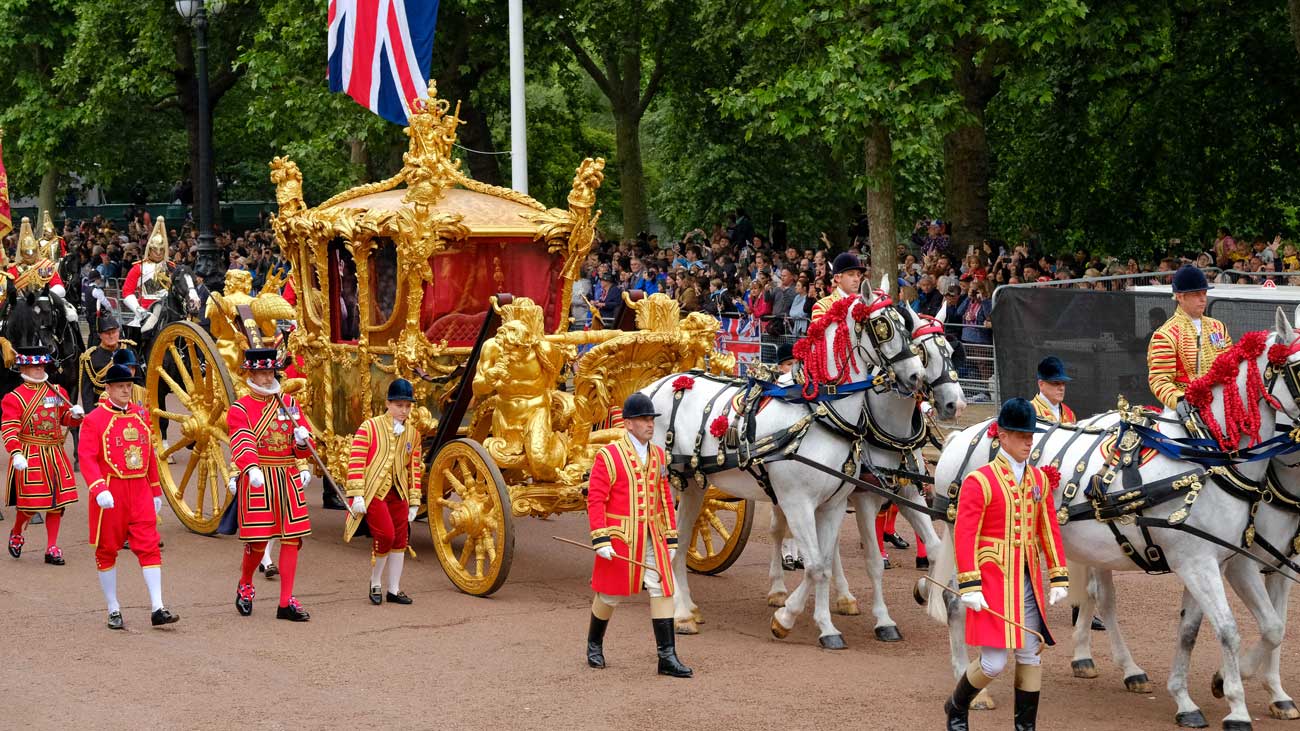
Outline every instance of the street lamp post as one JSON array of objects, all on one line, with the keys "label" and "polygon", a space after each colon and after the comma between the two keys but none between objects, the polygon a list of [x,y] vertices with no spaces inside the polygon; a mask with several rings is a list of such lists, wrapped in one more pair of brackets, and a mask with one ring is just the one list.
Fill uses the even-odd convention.
[{"label": "street lamp post", "polygon": [[207,280],[209,287],[216,286],[215,278],[225,269],[213,236],[213,191],[209,189],[213,179],[212,160],[213,145],[209,104],[209,84],[207,62],[207,36],[209,9],[214,16],[224,4],[219,0],[176,0],[175,5],[178,13],[192,25],[195,34],[198,129],[198,169],[197,173],[198,219],[199,228],[196,271]]}]

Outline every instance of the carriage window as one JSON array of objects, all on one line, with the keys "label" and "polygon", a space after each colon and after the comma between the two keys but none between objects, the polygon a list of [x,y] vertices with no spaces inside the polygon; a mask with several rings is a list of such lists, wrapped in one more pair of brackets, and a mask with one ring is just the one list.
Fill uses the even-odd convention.
[{"label": "carriage window", "polygon": [[398,294],[397,277],[397,250],[395,244],[389,239],[379,239],[372,251],[370,265],[371,292],[373,300],[373,311],[369,322],[381,325],[387,323],[393,314]]},{"label": "carriage window", "polygon": [[332,328],[335,342],[354,342],[359,339],[360,329],[360,314],[358,308],[358,289],[356,265],[351,253],[342,239],[336,239],[330,243],[330,269],[331,277],[334,281],[331,291],[335,298],[332,309]]}]

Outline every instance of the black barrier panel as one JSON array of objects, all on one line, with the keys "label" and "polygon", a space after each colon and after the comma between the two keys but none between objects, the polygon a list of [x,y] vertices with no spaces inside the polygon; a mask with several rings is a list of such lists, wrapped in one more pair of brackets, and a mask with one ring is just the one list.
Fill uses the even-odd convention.
[{"label": "black barrier panel", "polygon": [[[1037,392],[1036,363],[1049,354],[1063,359],[1073,380],[1067,387],[1066,402],[1081,417],[1115,408],[1117,396],[1123,394],[1131,404],[1158,405],[1147,384],[1146,354],[1151,334],[1173,314],[1176,305],[1168,293],[1110,292],[1080,289],[1008,287],[998,291],[992,317],[996,346],[996,360],[1002,399],[1018,395],[1029,399]],[[1230,300],[1211,297],[1206,314],[1223,321],[1234,338],[1247,331],[1272,329],[1278,306],[1291,318],[1297,304],[1292,300]]]}]

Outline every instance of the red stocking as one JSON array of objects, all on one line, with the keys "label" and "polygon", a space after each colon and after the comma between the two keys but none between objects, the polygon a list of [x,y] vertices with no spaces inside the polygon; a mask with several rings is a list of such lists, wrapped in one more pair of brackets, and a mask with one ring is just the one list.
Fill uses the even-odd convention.
[{"label": "red stocking", "polygon": [[47,535],[47,551],[57,547],[57,541],[62,515],[62,511],[53,511],[45,513],[45,519]]},{"label": "red stocking", "polygon": [[879,549],[882,556],[887,556],[883,537],[886,523],[886,513],[882,511],[877,514],[876,519],[876,532]]},{"label": "red stocking", "polygon": [[895,533],[896,522],[899,511],[897,505],[891,503],[887,509],[885,524],[885,531],[891,535]]},{"label": "red stocking", "polygon": [[31,520],[32,515],[33,514],[21,511],[16,511],[16,516],[13,528],[11,530],[11,535],[20,535],[22,534],[26,524]]},{"label": "red stocking", "polygon": [[265,542],[245,543],[241,567],[240,584],[252,584],[254,571],[261,559],[265,546]]},{"label": "red stocking", "polygon": [[279,564],[281,579],[281,586],[279,607],[287,607],[293,594],[293,588],[300,546],[297,540],[282,542],[279,560]]}]

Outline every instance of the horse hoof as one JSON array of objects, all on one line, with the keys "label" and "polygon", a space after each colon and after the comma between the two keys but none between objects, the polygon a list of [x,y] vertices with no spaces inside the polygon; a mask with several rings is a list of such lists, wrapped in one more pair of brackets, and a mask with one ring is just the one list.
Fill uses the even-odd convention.
[{"label": "horse hoof", "polygon": [[1224,681],[1220,672],[1216,672],[1213,677],[1211,687],[1211,691],[1214,698],[1224,698]]},{"label": "horse hoof", "polygon": [[691,612],[693,621],[698,624],[706,623],[702,613],[698,607],[692,607]]},{"label": "horse hoof", "polygon": [[1251,721],[1225,720],[1224,719],[1223,726],[1224,731],[1251,731],[1253,727]]},{"label": "horse hoof", "polygon": [[694,635],[700,633],[696,622],[692,619],[687,619],[685,620],[677,620],[675,623],[675,633],[682,635]]},{"label": "horse hoof", "polygon": [[922,588],[923,580],[918,580],[914,585],[912,591],[913,598],[918,605],[923,606],[927,606],[927,598]]},{"label": "horse hoof", "polygon": [[1295,720],[1300,719],[1300,712],[1293,700],[1284,700],[1270,703],[1269,710],[1270,716],[1276,719],[1283,720]]},{"label": "horse hoof", "polygon": [[774,617],[771,622],[771,631],[774,637],[778,639],[784,639],[790,634],[790,629],[786,628],[780,624],[778,620]]},{"label": "horse hoof", "polygon": [[1196,710],[1189,712],[1181,712],[1176,715],[1176,722],[1178,726],[1186,728],[1207,728],[1208,724],[1204,716],[1200,710]]},{"label": "horse hoof", "polygon": [[860,615],[860,610],[857,602],[855,598],[847,597],[841,597],[836,602],[834,608],[834,613],[843,616],[856,616]]},{"label": "horse hoof", "polygon": [[843,650],[848,648],[841,634],[834,634],[832,635],[826,635],[819,637],[819,643],[823,649],[834,650]]},{"label": "horse hoof", "polygon": [[773,607],[784,607],[788,595],[784,592],[776,592],[768,595],[767,600],[768,606]]},{"label": "horse hoof", "polygon": [[884,642],[899,642],[903,639],[901,633],[895,625],[875,627],[874,633],[877,640]]},{"label": "horse hoof", "polygon": [[1074,677],[1078,678],[1093,679],[1099,677],[1099,673],[1092,659],[1083,659],[1081,660],[1072,660],[1071,665]]},{"label": "horse hoof", "polygon": [[1144,694],[1154,692],[1149,678],[1145,673],[1142,673],[1124,678],[1124,682],[1126,689],[1130,692]]},{"label": "horse hoof", "polygon": [[996,709],[996,703],[986,687],[979,692],[970,706],[970,710],[978,710],[983,711]]}]

